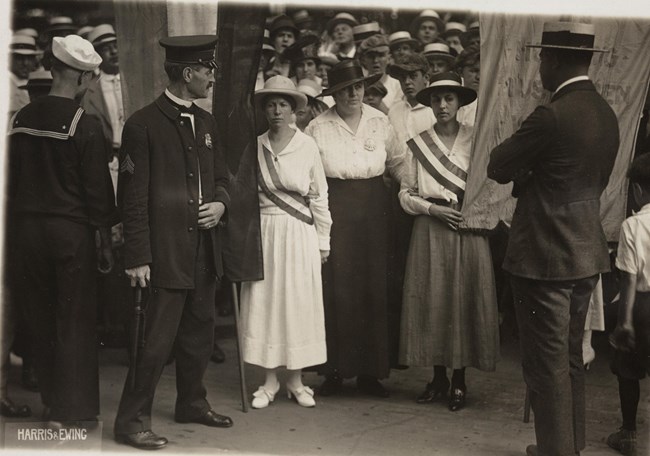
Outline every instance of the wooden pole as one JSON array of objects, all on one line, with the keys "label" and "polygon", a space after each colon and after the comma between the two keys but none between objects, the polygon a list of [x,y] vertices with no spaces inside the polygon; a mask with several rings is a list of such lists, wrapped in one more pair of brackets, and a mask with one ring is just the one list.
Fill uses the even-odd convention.
[{"label": "wooden pole", "polygon": [[233,298],[233,308],[235,320],[237,350],[240,378],[240,382],[242,405],[243,412],[248,413],[248,397],[246,389],[245,370],[242,353],[242,345],[239,318],[239,298],[236,283],[232,282],[231,286]]}]

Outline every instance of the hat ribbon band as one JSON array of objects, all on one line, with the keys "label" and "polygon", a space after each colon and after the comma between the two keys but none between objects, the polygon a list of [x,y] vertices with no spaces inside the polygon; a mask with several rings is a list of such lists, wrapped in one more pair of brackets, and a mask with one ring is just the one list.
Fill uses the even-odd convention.
[{"label": "hat ribbon band", "polygon": [[594,44],[594,36],[589,34],[581,34],[568,31],[562,31],[558,32],[542,32],[542,40],[541,44],[544,45],[569,46],[591,48]]}]

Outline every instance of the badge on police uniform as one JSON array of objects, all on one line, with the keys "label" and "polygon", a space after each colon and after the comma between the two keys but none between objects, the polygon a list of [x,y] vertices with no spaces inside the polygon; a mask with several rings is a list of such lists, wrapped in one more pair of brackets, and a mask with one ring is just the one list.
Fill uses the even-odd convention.
[{"label": "badge on police uniform", "polygon": [[208,133],[206,133],[205,136],[205,144],[208,148],[212,149],[212,142],[211,135]]}]

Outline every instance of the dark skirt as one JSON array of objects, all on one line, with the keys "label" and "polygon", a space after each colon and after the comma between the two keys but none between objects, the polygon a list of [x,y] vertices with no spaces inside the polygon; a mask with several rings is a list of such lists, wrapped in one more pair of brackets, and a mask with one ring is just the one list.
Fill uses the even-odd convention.
[{"label": "dark skirt", "polygon": [[325,319],[328,362],[320,371],[326,374],[336,372],[344,378],[366,375],[384,379],[389,373],[388,325],[387,318],[387,220],[388,202],[387,191],[381,176],[369,179],[344,180],[328,178],[330,209],[333,221],[331,232],[331,255],[323,267]]}]

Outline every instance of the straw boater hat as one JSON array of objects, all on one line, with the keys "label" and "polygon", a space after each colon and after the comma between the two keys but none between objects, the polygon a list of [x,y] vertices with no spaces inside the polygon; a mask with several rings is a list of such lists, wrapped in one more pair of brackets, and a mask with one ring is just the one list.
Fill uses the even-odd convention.
[{"label": "straw boater hat", "polygon": [[295,110],[304,109],[307,103],[307,97],[303,92],[298,91],[294,83],[288,78],[280,75],[276,75],[268,79],[265,83],[263,88],[254,92],[254,103],[258,106],[267,95],[283,95],[292,98],[296,104]]},{"label": "straw boater hat", "polygon": [[475,21],[470,24],[466,31],[460,34],[460,40],[463,47],[467,47],[470,43],[471,38],[480,36],[480,25],[479,21]]},{"label": "straw boater hat", "polygon": [[452,36],[459,36],[463,33],[467,31],[467,29],[465,25],[461,23],[457,22],[449,22],[445,24],[445,31],[440,35],[445,38]]},{"label": "straw boater hat", "polygon": [[116,33],[112,25],[108,24],[102,24],[95,27],[88,35],[88,39],[93,45],[96,48],[104,44],[117,41]]},{"label": "straw boater hat", "polygon": [[364,40],[370,37],[381,33],[380,27],[379,23],[375,22],[371,22],[359,25],[353,27],[353,31],[354,41],[358,44]]},{"label": "straw boater hat", "polygon": [[65,37],[53,37],[52,50],[54,56],[63,63],[79,71],[94,71],[99,65],[103,61],[90,42],[77,35],[72,34]]},{"label": "straw boater hat", "polygon": [[415,18],[411,24],[411,33],[416,34],[422,22],[429,21],[433,21],[437,26],[440,33],[444,32],[444,24],[440,17],[438,13],[431,9],[428,9],[421,12],[419,16]]},{"label": "straw boater hat", "polygon": [[87,25],[88,26],[84,26],[77,30],[76,34],[82,37],[83,38],[87,39],[87,38],[89,34],[93,29],[95,27],[91,26]]},{"label": "straw boater hat", "polygon": [[40,87],[45,88],[49,88],[52,86],[53,78],[51,72],[41,69],[29,73],[27,84],[19,87],[19,88],[28,90],[34,88]]},{"label": "straw boater hat", "polygon": [[447,44],[443,43],[435,42],[426,45],[422,53],[428,60],[439,59],[445,60],[450,63],[454,63],[455,57],[451,53],[450,48]]},{"label": "straw boater hat", "polygon": [[319,52],[318,56],[320,59],[321,63],[326,64],[330,66],[332,66],[336,65],[340,61],[338,57],[334,54],[330,52],[325,51],[323,52]]},{"label": "straw boater hat", "polygon": [[372,84],[381,78],[383,74],[376,74],[368,77],[364,76],[362,68],[357,59],[347,59],[338,63],[327,72],[329,87],[322,92],[320,96],[322,97],[330,95],[358,82],[364,82],[367,86]]},{"label": "straw boater hat", "polygon": [[423,89],[416,94],[417,101],[423,105],[430,106],[431,95],[435,90],[444,89],[453,91],[458,95],[460,106],[464,106],[474,101],[477,97],[477,93],[472,89],[468,87],[462,86],[461,79],[458,74],[451,72],[444,72],[432,76],[429,86]]},{"label": "straw boater hat", "polygon": [[405,31],[398,31],[393,33],[388,37],[389,45],[391,52],[397,46],[401,44],[409,44],[415,51],[419,51],[420,47],[420,42],[412,37],[409,32]]},{"label": "straw boater hat", "polygon": [[310,24],[314,24],[315,20],[309,13],[306,9],[303,9],[298,11],[293,14],[293,20],[296,26],[300,28],[302,26],[306,26]]},{"label": "straw boater hat", "polygon": [[593,24],[564,22],[548,22],[544,24],[542,36],[542,40],[540,44],[528,44],[526,47],[559,49],[595,52],[608,52],[604,49],[594,48],[595,34],[595,27]]},{"label": "straw boater hat", "polygon": [[41,52],[37,49],[35,39],[30,36],[19,34],[14,34],[12,37],[9,48],[9,52],[13,54],[33,56],[40,54]]},{"label": "straw boater hat", "polygon": [[49,25],[47,29],[45,29],[43,33],[48,36],[61,33],[68,34],[72,34],[77,32],[78,26],[74,25],[72,19],[66,16],[58,16],[53,18],[49,21]]},{"label": "straw boater hat", "polygon": [[39,34],[37,30],[33,28],[22,28],[15,31],[14,34],[19,35],[23,35],[30,36],[36,39],[38,38]]},{"label": "straw boater hat", "polygon": [[348,24],[351,28],[359,24],[355,17],[349,13],[345,12],[337,13],[333,18],[328,21],[326,25],[326,29],[329,35],[331,35],[333,30],[335,26],[341,23]]}]

